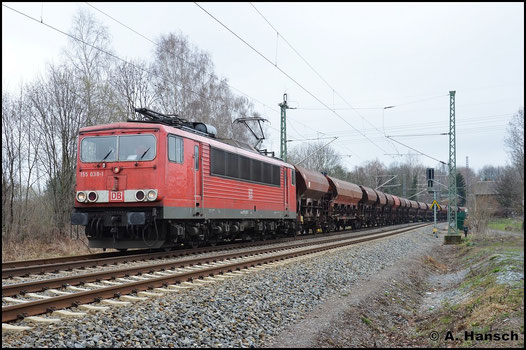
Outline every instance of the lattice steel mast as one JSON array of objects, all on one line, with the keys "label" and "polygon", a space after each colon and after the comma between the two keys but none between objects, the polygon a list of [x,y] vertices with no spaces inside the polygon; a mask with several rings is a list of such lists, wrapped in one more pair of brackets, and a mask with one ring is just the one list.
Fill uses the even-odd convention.
[{"label": "lattice steel mast", "polygon": [[456,91],[450,91],[450,111],[449,134],[449,156],[448,195],[448,234],[457,234],[456,226],[457,218],[457,195],[456,172],[456,144],[455,121],[455,95]]},{"label": "lattice steel mast", "polygon": [[279,105],[281,109],[281,126],[280,128],[281,132],[280,141],[281,139],[280,146],[280,158],[284,160],[283,161],[287,162],[287,150],[286,129],[286,109],[287,109],[291,108],[287,105],[287,96],[286,92],[283,96],[283,102],[279,104]]}]

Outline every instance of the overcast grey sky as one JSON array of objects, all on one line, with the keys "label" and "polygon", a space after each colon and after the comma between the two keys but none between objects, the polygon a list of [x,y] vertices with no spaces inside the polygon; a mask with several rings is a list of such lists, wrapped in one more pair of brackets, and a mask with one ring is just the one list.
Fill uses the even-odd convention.
[{"label": "overcast grey sky", "polygon": [[[269,59],[335,112],[331,111],[218,23],[194,3],[90,3],[150,39],[156,40],[162,34],[179,31],[188,36],[189,41],[211,55],[217,75],[228,79],[231,86],[252,97],[256,109],[271,122],[265,146],[279,153],[279,103],[286,91],[290,106],[299,108],[288,112],[288,139],[339,137],[331,144],[339,154],[353,156],[341,158],[348,170],[376,157],[387,165],[404,157],[387,155],[414,152],[399,144],[392,145],[384,135],[403,135],[447,133],[449,120],[449,90],[456,90],[457,166],[464,166],[468,155],[470,167],[478,170],[484,165],[505,165],[508,160],[503,141],[510,118],[524,103],[524,3],[253,3],[266,20],[248,3],[198,3],[204,8]],[[22,82],[29,82],[45,71],[46,62],[59,62],[68,37],[2,6],[2,90],[15,91]],[[154,48],[153,44],[84,3],[5,3],[4,4],[66,32],[70,29],[74,13],[80,8],[87,8],[109,29],[115,54],[124,59],[139,58],[151,60]],[[448,162],[448,136],[393,137],[398,141],[440,160]],[[323,80],[287,45],[285,38],[321,76]],[[425,166],[435,166],[437,162],[421,155],[420,159]],[[289,143],[289,148],[301,143],[297,141]]]}]

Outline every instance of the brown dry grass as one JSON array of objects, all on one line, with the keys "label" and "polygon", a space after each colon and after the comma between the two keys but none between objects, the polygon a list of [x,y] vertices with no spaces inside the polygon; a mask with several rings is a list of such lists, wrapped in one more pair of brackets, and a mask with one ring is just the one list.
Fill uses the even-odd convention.
[{"label": "brown dry grass", "polygon": [[423,260],[424,263],[431,266],[437,270],[441,271],[442,272],[446,272],[448,269],[446,265],[441,263],[437,261],[432,257],[428,255],[429,256],[424,257]]},{"label": "brown dry grass", "polygon": [[79,239],[73,238],[73,239],[68,236],[61,236],[56,234],[44,237],[32,237],[26,238],[20,241],[12,241],[6,242],[2,239],[2,262],[18,260],[22,260],[46,258],[92,253],[87,246],[87,240],[83,234],[79,235]]}]

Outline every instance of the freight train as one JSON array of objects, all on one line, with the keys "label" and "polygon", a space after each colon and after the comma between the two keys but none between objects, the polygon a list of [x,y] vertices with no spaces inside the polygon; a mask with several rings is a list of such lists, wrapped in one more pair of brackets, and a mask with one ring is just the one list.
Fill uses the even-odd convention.
[{"label": "freight train", "polygon": [[[409,200],[364,186],[351,183],[262,154],[252,147],[234,140],[217,139],[215,127],[203,123],[189,122],[176,116],[169,116],[143,108],[137,110],[146,119],[80,128],[78,142],[75,203],[71,219],[72,225],[83,225],[90,247],[124,250],[131,248],[156,248],[193,247],[237,240],[254,240],[313,233],[336,231],[348,228],[369,227],[432,220],[433,214],[430,204]],[[438,219],[445,220],[447,212],[443,208],[438,214]]]}]

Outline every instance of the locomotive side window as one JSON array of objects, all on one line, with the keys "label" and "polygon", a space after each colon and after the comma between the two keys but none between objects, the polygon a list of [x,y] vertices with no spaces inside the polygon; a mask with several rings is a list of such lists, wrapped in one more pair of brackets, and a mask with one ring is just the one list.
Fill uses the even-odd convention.
[{"label": "locomotive side window", "polygon": [[240,159],[240,174],[239,178],[245,180],[251,180],[251,169],[250,165],[251,163],[249,158],[245,157],[239,157]]},{"label": "locomotive side window", "polygon": [[261,183],[280,186],[280,167],[275,165],[246,157],[211,147],[211,175],[221,176],[248,181]]},{"label": "locomotive side window", "polygon": [[[279,166],[272,166],[272,181],[271,183],[276,185],[280,185],[281,181],[280,180],[281,170]],[[285,184],[286,186],[286,181]]]},{"label": "locomotive side window", "polygon": [[184,158],[183,157],[184,152],[183,143],[183,139],[180,137],[169,135],[168,138],[168,157],[169,161],[172,161],[178,163],[183,163]]},{"label": "locomotive side window", "polygon": [[211,173],[219,175],[226,175],[226,168],[225,164],[226,160],[226,153],[220,150],[213,148],[212,147],[211,158]]},{"label": "locomotive side window", "polygon": [[263,173],[262,182],[267,183],[272,183],[272,173],[271,169],[272,165],[268,163],[262,163]]},{"label": "locomotive side window", "polygon": [[227,161],[228,166],[226,169],[226,176],[232,177],[235,178],[240,178],[239,173],[239,156],[235,154],[231,153],[226,153],[227,157],[226,161]]},{"label": "locomotive side window", "polygon": [[291,170],[291,182],[294,187],[296,185],[295,174],[295,170]]},{"label": "locomotive side window", "polygon": [[251,159],[251,180],[257,182],[263,182],[262,179],[262,162],[259,161],[254,159]]}]

